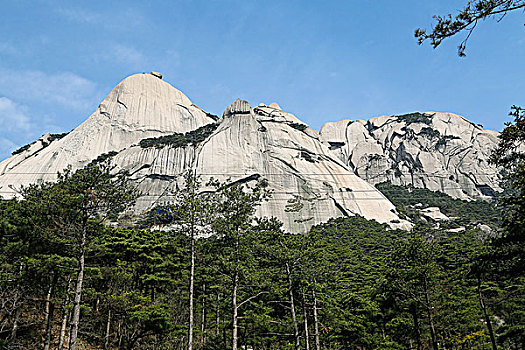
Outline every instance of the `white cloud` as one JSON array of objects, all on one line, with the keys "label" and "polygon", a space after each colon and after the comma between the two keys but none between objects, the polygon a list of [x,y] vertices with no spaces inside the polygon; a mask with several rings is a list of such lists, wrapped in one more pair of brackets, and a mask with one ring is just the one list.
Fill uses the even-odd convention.
[{"label": "white cloud", "polygon": [[84,110],[93,105],[93,101],[96,101],[98,95],[95,83],[70,72],[62,72],[50,74],[39,71],[19,71],[0,69],[0,94],[4,95],[14,100],[26,102],[35,102],[54,104],[58,104],[76,110]]},{"label": "white cloud", "polygon": [[26,108],[5,97],[0,97],[0,129],[1,129],[10,133],[15,133],[28,132],[32,130],[32,125],[29,118],[26,113]]},{"label": "white cloud", "polygon": [[17,141],[28,139],[28,135],[34,134],[34,124],[28,115],[26,107],[19,104],[6,97],[0,97],[0,160],[9,156],[13,150],[20,146]]},{"label": "white cloud", "polygon": [[10,156],[12,151],[16,149],[17,147],[15,144],[6,138],[0,137],[0,161]]}]

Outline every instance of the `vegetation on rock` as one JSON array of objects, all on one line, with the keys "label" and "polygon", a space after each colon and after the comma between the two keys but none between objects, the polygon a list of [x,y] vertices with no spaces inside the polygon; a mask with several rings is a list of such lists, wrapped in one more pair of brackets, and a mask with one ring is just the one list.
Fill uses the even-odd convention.
[{"label": "vegetation on rock", "polygon": [[302,131],[306,130],[309,127],[305,124],[299,123],[297,123],[291,122],[293,123],[289,123],[288,125],[297,130]]},{"label": "vegetation on rock", "polygon": [[142,139],[139,143],[140,147],[144,148],[153,147],[158,148],[162,148],[167,146],[175,148],[185,147],[191,145],[196,146],[200,143],[206,139],[215,131],[218,126],[219,125],[215,123],[211,123],[203,126],[197,129],[183,134],[181,133],[175,133],[171,135],[161,136],[159,137]]},{"label": "vegetation on rock", "polygon": [[420,209],[430,207],[438,207],[446,215],[450,217],[455,218],[454,225],[470,225],[485,224],[497,228],[501,222],[501,209],[494,203],[479,200],[473,201],[468,201],[454,198],[444,193],[420,188],[400,186],[386,182],[375,185],[396,207],[398,211],[416,222],[420,221],[420,214],[416,206],[421,205]]},{"label": "vegetation on rock", "polygon": [[[42,142],[42,144],[44,148],[48,146],[52,141],[60,139],[69,134],[69,132],[64,132],[66,133],[50,134],[50,135],[48,139],[49,142]],[[36,141],[29,144],[27,144],[19,148],[12,152],[12,155],[20,154],[28,149],[34,144],[36,143]]]},{"label": "vegetation on rock", "polygon": [[419,112],[413,112],[415,113],[410,113],[401,115],[397,115],[393,116],[396,117],[399,121],[403,121],[408,125],[415,123],[423,123],[429,125],[431,122],[430,116],[427,115]]}]

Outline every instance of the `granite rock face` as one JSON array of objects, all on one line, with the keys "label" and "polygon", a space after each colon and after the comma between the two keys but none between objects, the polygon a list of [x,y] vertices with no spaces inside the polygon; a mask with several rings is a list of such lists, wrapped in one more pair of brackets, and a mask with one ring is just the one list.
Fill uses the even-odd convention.
[{"label": "granite rock face", "polygon": [[498,132],[486,130],[462,117],[451,113],[428,113],[414,113],[397,116],[382,116],[365,121],[361,120],[354,121],[346,120],[325,124],[321,129],[320,138],[329,148],[332,154],[344,162],[359,176],[372,184],[389,181],[397,185],[412,185],[416,187],[443,192],[456,198],[467,199],[486,199],[501,191],[501,171],[487,162],[491,153],[498,143]]},{"label": "granite rock face", "polygon": [[26,150],[7,159],[0,163],[0,191],[5,198],[14,195],[20,187],[42,180],[56,180],[56,173],[70,166],[74,169],[81,168],[100,155],[111,151],[119,152],[145,138],[171,134],[175,132],[185,132],[215,121],[199,108],[193,105],[184,94],[159,78],[160,73],[135,74],[125,79],[115,87],[87,120],[64,137],[48,143],[45,135]]},{"label": "granite rock face", "polygon": [[314,224],[324,222],[332,217],[358,215],[397,227],[406,229],[411,227],[410,223],[399,219],[392,204],[376,189],[355,175],[344,163],[330,155],[328,149],[319,141],[317,132],[300,123],[296,117],[270,106],[262,105],[252,109],[246,101],[237,100],[226,109],[215,130],[209,137],[196,146],[190,145],[183,147],[142,148],[136,144],[120,152],[112,158],[112,163],[119,168],[128,170],[144,195],[138,201],[137,208],[139,212],[168,201],[176,186],[181,184],[181,174],[190,168],[201,176],[204,184],[211,178],[229,182],[254,184],[265,179],[272,194],[268,201],[263,202],[257,213],[260,217],[275,217],[282,221],[285,229],[291,232],[304,233]]},{"label": "granite rock face", "polygon": [[[320,132],[312,129],[292,114],[283,111],[277,103],[261,104],[252,108],[248,102],[238,99],[227,106],[222,118],[216,118],[195,105],[180,91],[163,81],[160,72],[131,75],[117,85],[85,122],[66,135],[46,134],[25,149],[0,163],[0,193],[7,198],[15,196],[21,187],[38,181],[55,180],[57,172],[69,167],[75,170],[106,154],[116,170],[127,169],[142,194],[135,207],[135,212],[140,213],[170,200],[172,192],[182,181],[182,174],[189,169],[202,176],[204,184],[211,177],[219,180],[252,184],[264,180],[273,193],[270,199],[262,204],[257,213],[262,217],[275,217],[282,221],[285,229],[291,232],[304,233],[312,226],[334,217],[359,215],[394,227],[409,229],[412,224],[399,218],[393,204],[372,185],[384,181],[442,191],[458,198],[487,197],[499,190],[500,173],[486,162],[497,141],[497,133],[485,130],[457,115],[445,113],[429,113],[374,118],[368,121],[345,121],[325,124]],[[157,137],[175,135],[176,143],[157,142]]]},{"label": "granite rock face", "polygon": [[[42,180],[54,180],[57,172],[69,166],[78,170],[101,155],[111,152],[110,160],[115,169],[127,169],[142,194],[134,210],[139,213],[170,200],[170,195],[182,179],[181,174],[190,169],[201,175],[204,183],[211,177],[224,181],[251,183],[266,180],[273,195],[258,208],[258,215],[279,218],[289,232],[305,233],[314,224],[324,222],[332,217],[357,215],[396,227],[408,229],[412,224],[399,218],[392,203],[371,185],[359,177],[321,142],[318,132],[310,128],[293,115],[285,112],[275,103],[269,105],[261,104],[253,109],[246,101],[236,100],[227,107],[222,118],[217,121],[190,101],[185,95],[162,80],[160,73],[133,75],[123,80],[106,98],[92,115],[81,125],[62,138],[49,142],[49,135],[45,135],[28,149],[3,161],[0,165],[0,190],[4,197],[13,197],[21,186]],[[140,143],[141,140],[177,133],[183,137],[205,125],[208,132],[201,141],[174,145],[156,145]]]}]

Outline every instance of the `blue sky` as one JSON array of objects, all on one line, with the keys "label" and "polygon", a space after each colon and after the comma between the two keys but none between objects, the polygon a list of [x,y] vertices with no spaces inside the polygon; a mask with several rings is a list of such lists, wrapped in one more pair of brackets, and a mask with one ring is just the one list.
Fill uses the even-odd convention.
[{"label": "blue sky", "polygon": [[412,34],[416,27],[431,27],[433,14],[444,14],[461,7],[467,0],[430,0],[258,1],[252,0],[162,1],[3,1],[0,16],[0,159],[7,157],[17,147],[33,141],[46,132],[69,131],[85,120],[115,85],[126,76],[139,72],[161,71],[167,81],[184,92],[196,104],[208,111],[219,115],[230,102],[239,97],[247,100],[252,104],[278,102],[284,110],[291,112],[318,130],[324,122],[344,119],[367,119],[375,116],[420,111],[447,111],[460,114],[491,129],[502,130],[511,104],[525,105],[525,32],[523,12],[512,13],[499,23],[491,19],[480,24],[469,41],[466,58],[457,57],[456,48],[463,37],[450,39],[435,51],[428,45],[418,46]]}]

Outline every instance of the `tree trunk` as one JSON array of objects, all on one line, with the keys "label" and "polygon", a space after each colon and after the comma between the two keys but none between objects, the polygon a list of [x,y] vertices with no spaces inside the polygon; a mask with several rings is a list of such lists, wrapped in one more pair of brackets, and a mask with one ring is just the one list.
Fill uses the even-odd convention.
[{"label": "tree trunk", "polygon": [[17,333],[19,327],[19,323],[20,311],[21,306],[20,305],[16,308],[15,312],[15,316],[13,324],[11,331],[10,338],[12,340],[16,339]]},{"label": "tree trunk", "polygon": [[240,234],[238,231],[235,240],[235,258],[234,273],[232,283],[233,281],[232,300],[232,338],[232,350],[238,350],[238,309],[237,298],[239,279],[239,267],[238,269],[239,257]]},{"label": "tree trunk", "polygon": [[296,315],[295,310],[295,306],[293,294],[293,287],[291,278],[291,274],[290,267],[288,262],[285,263],[286,269],[288,282],[289,300],[291,310],[292,320],[294,328],[295,345],[295,349],[298,350],[300,349],[300,342],[299,333]]},{"label": "tree trunk", "polygon": [[426,276],[424,279],[424,288],[426,304],[426,307],[430,330],[432,343],[433,350],[438,350],[438,347],[437,340],[432,314],[432,309],[430,301],[429,293],[428,288],[428,282]]},{"label": "tree trunk", "polygon": [[65,337],[67,328],[67,324],[70,317],[70,311],[64,308],[62,321],[59,339],[59,343],[57,348],[58,350],[62,350],[65,342]]},{"label": "tree trunk", "polygon": [[70,301],[69,292],[71,288],[71,281],[72,281],[71,277],[69,277],[66,292],[66,294],[63,305],[63,314],[59,339],[58,350],[62,350],[65,341],[65,337],[67,326],[68,321],[70,317],[70,310],[66,309]]},{"label": "tree trunk", "polygon": [[303,312],[304,324],[304,330],[305,336],[304,334],[305,340],[305,348],[306,350],[310,350],[309,341],[308,321],[307,308],[304,290],[303,288],[302,293]]},{"label": "tree trunk", "polygon": [[412,315],[413,319],[414,326],[414,330],[416,337],[417,346],[417,350],[422,350],[423,347],[421,339],[421,336],[419,324],[417,312],[417,307],[415,303],[414,303],[410,305],[410,311]]},{"label": "tree trunk", "polygon": [[106,325],[105,341],[104,348],[106,350],[108,350],[110,345],[110,331],[112,312],[111,314],[111,309],[108,310],[108,315]]},{"label": "tree trunk", "polygon": [[87,221],[85,221],[83,227],[81,242],[80,246],[79,269],[76,284],[75,291],[73,312],[71,324],[71,332],[69,344],[69,350],[76,350],[77,345],[78,331],[80,315],[80,309],[82,289],[83,281],[84,277],[85,263],[85,254],[87,230]]},{"label": "tree trunk", "polygon": [[201,328],[202,338],[202,344],[204,344],[206,340],[206,314],[207,316],[206,309],[206,283],[204,283],[203,286],[203,290],[202,309]]},{"label": "tree trunk", "polygon": [[23,294],[21,290],[20,284],[20,280],[22,275],[23,269],[23,265],[20,265],[19,270],[19,277],[16,284],[16,292],[14,300],[15,310],[15,316],[12,327],[10,337],[11,341],[12,340],[16,339],[17,333],[19,326],[20,309],[22,305],[22,296]]},{"label": "tree trunk", "polygon": [[481,308],[482,308],[485,320],[489,334],[491,342],[492,348],[493,350],[497,350],[497,346],[492,326],[489,314],[486,306],[484,300],[481,288],[481,280],[478,276],[478,295]]},{"label": "tree trunk", "polygon": [[316,350],[321,350],[319,334],[319,322],[318,315],[317,300],[315,292],[315,290],[312,290],[313,302],[314,302],[313,307],[314,322],[315,340],[315,344]]},{"label": "tree trunk", "polygon": [[217,295],[217,299],[216,316],[216,336],[218,337],[220,333],[220,294],[218,291]]},{"label": "tree trunk", "polygon": [[237,295],[238,281],[239,277],[238,275],[238,271],[235,271],[234,274],[233,280],[232,303],[232,311],[233,315],[232,320],[233,320],[232,325],[232,350],[237,350],[238,346],[238,316]]},{"label": "tree trunk", "polygon": [[44,344],[44,350],[49,350],[50,348],[52,332],[53,321],[54,307],[54,303],[50,301],[49,309],[48,313],[49,311],[50,314],[47,320],[46,328],[46,332]]},{"label": "tree trunk", "polygon": [[46,297],[45,310],[45,334],[43,350],[49,350],[51,341],[51,336],[53,321],[54,308],[54,304],[51,300],[52,296],[57,280],[57,273],[55,272],[51,280]]},{"label": "tree trunk", "polygon": [[194,230],[193,221],[191,227],[191,251],[190,256],[191,254],[190,274],[189,293],[189,317],[188,340],[188,350],[193,350],[193,333],[194,311],[194,281],[195,259],[195,245]]}]

